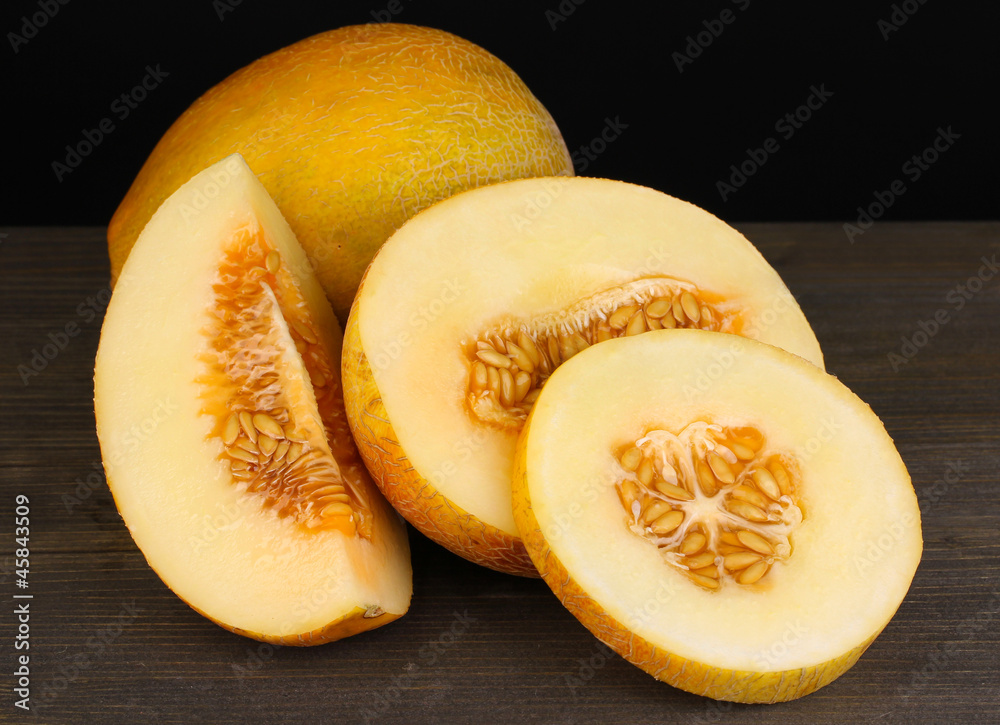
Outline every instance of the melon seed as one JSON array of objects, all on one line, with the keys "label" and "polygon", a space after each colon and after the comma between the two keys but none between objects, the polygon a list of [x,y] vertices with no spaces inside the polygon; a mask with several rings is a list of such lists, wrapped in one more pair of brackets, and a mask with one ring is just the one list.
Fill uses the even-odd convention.
[{"label": "melon seed", "polygon": [[651,528],[653,532],[659,535],[665,535],[675,530],[684,521],[684,513],[676,509],[664,514],[652,522]]},{"label": "melon seed", "polygon": [[281,426],[271,417],[265,413],[255,413],[252,417],[252,422],[255,429],[260,433],[273,439],[279,439],[284,438],[284,431]]},{"label": "melon seed", "polygon": [[702,550],[707,541],[706,537],[702,534],[698,532],[692,532],[685,537],[678,549],[679,552],[686,555],[694,554]]},{"label": "melon seed", "polygon": [[756,582],[767,573],[769,566],[765,560],[761,560],[751,565],[740,573],[737,577],[737,581],[741,584],[749,585]]},{"label": "melon seed", "polygon": [[222,436],[223,441],[226,447],[232,446],[235,442],[240,432],[240,426],[238,418],[236,414],[234,414],[229,416],[224,426]]},{"label": "melon seed", "polygon": [[769,470],[765,468],[760,468],[754,471],[752,477],[758,488],[765,494],[774,500],[778,500],[781,496],[781,491],[776,480]]},{"label": "melon seed", "polygon": [[631,447],[622,456],[620,460],[622,466],[626,471],[635,472],[642,460],[642,453],[637,447]]},{"label": "melon seed", "polygon": [[661,480],[656,482],[655,487],[661,494],[670,498],[688,501],[695,499],[694,495],[685,489]]},{"label": "melon seed", "polygon": [[735,480],[735,476],[728,464],[717,452],[711,450],[707,457],[707,461],[712,471],[719,480],[724,484],[732,484]]},{"label": "melon seed", "polygon": [[[490,329],[479,335],[469,353],[469,410],[483,422],[517,430],[521,427],[535,398],[532,394],[543,386],[556,367],[591,345],[621,336],[630,336],[664,328],[684,327],[718,329],[717,320],[734,319],[738,313],[723,315],[712,307],[699,290],[692,290],[669,277],[645,278],[594,294],[564,310],[540,317],[534,320]],[[482,363],[488,369],[509,369],[516,383],[515,395],[502,395],[502,380],[483,379],[483,370],[475,364]],[[315,342],[315,335],[293,321],[292,327],[304,341]],[[488,389],[493,395],[482,395]],[[527,391],[520,393],[526,383]],[[517,376],[522,372],[530,377]]]},{"label": "melon seed", "polygon": [[709,566],[715,562],[716,556],[713,552],[705,552],[688,558],[684,560],[684,563],[689,569],[694,570]]},{"label": "melon seed", "polygon": [[761,555],[749,552],[740,552],[726,555],[724,558],[724,567],[730,571],[735,571],[743,569],[761,560]]},{"label": "melon seed", "polygon": [[742,544],[756,552],[768,556],[774,554],[773,547],[763,537],[756,533],[748,530],[744,530],[737,533],[737,537]]},{"label": "melon seed", "polygon": [[[797,505],[794,499],[794,461],[767,451],[763,435],[753,427],[731,429],[695,422],[678,435],[655,429],[621,450],[618,461],[621,466],[619,493],[629,521],[641,525],[641,531],[633,526],[631,530],[673,557],[664,557],[665,563],[680,567],[693,583],[714,591],[724,584],[751,585],[767,575],[775,561],[787,559],[792,553],[789,527],[802,520],[801,510],[786,516],[788,508]],[[763,452],[767,463],[745,470],[743,466],[757,458]]]}]

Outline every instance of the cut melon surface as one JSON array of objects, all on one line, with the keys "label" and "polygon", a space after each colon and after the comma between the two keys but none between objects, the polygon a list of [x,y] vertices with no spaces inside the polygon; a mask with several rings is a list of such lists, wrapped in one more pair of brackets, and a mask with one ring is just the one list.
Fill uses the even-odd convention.
[{"label": "cut melon surface", "polygon": [[[660,331],[595,346],[566,363],[544,388],[519,439],[513,485],[514,514],[525,545],[543,577],[567,608],[602,641],[655,677],[692,693],[741,702],[775,702],[801,697],[846,672],[888,623],[908,590],[922,552],[919,508],[907,471],[884,427],[869,407],[832,376],[792,354],[752,340],[701,331]],[[695,395],[684,394],[685,382],[701,374],[711,377],[711,386]]]},{"label": "cut melon surface", "polygon": [[[345,336],[343,371],[348,418],[366,464],[389,501],[420,531],[465,558],[506,572],[535,575],[519,538],[510,504],[510,480],[516,438],[535,399],[555,368],[588,345],[658,329],[688,327],[734,333],[781,346],[822,367],[822,353],[808,322],[778,275],[742,235],[702,209],[651,189],[616,181],[582,178],[546,178],[508,182],[459,194],[416,215],[385,244],[369,268],[354,303]],[[708,381],[692,379],[690,386],[703,387]]]},{"label": "cut melon surface", "polygon": [[95,369],[95,414],[107,479],[119,511],[147,561],[169,587],[200,613],[234,632],[279,644],[318,644],[388,623],[407,611],[413,584],[404,524],[372,484],[351,440],[342,403],[339,370],[341,343],[338,323],[287,223],[242,158],[234,154],[195,176],[164,203],[142,232],[120,276],[106,314]]}]

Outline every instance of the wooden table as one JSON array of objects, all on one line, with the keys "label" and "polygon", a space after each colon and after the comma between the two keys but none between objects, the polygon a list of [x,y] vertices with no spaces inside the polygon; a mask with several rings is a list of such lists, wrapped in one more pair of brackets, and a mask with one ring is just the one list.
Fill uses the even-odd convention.
[{"label": "wooden table", "polygon": [[[774,706],[737,706],[693,696],[658,682],[605,649],[564,610],[542,582],[506,576],[468,564],[411,531],[416,586],[412,608],[400,622],[348,640],[312,649],[274,648],[230,634],[192,611],[160,582],[131,540],[100,474],[92,406],[92,368],[107,294],[108,266],[101,228],[7,229],[0,239],[0,394],[3,408],[0,572],[1,722],[24,720],[14,704],[15,593],[30,592],[31,696],[39,723],[157,722],[386,722],[391,723],[788,722],[1000,722],[1000,491],[998,487],[1000,398],[1000,276],[990,268],[1000,251],[1000,223],[881,223],[850,242],[839,224],[739,224],[782,274],[817,332],[830,370],[867,401],[883,419],[911,472],[923,511],[924,557],[909,594],[894,619],[855,667],[829,686],[798,701]],[[30,589],[15,589],[13,520],[16,494],[30,497]]]}]

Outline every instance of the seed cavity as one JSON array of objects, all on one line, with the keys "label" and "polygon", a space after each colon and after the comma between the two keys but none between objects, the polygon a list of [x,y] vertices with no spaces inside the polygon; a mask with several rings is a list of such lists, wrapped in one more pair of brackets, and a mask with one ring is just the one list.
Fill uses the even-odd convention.
[{"label": "seed cavity", "polygon": [[[596,293],[564,309],[529,320],[513,319],[503,321],[484,331],[474,340],[461,343],[469,364],[467,403],[474,417],[483,423],[515,431],[521,428],[541,389],[555,368],[591,345],[618,337],[635,335],[658,329],[690,328],[739,333],[743,325],[740,310],[720,297],[681,280],[661,276],[641,279]],[[502,370],[508,371],[515,385],[513,390],[504,386],[505,380],[499,375]]]},{"label": "seed cavity", "polygon": [[643,437],[616,449],[615,455],[620,467],[617,489],[625,514],[625,524],[637,535],[657,546],[665,562],[681,571],[693,583],[713,592],[728,585],[752,586],[765,579],[769,572],[792,556],[792,534],[804,518],[796,493],[798,464],[793,457],[769,447],[762,432],[751,426],[723,426],[698,420],[676,434],[662,429],[651,429]]},{"label": "seed cavity", "polygon": [[[212,436],[220,443],[220,460],[226,464],[234,485],[259,499],[264,509],[291,519],[308,531],[335,530],[368,538],[371,534],[371,515],[364,492],[363,467],[353,446],[343,407],[337,364],[304,311],[308,308],[296,281],[282,261],[280,253],[258,227],[238,230],[223,254],[214,286],[215,303],[203,332],[209,340],[209,350],[200,356],[205,369],[198,379],[202,384],[203,413],[215,420]],[[285,359],[294,352],[301,357],[306,377],[291,377]]]}]

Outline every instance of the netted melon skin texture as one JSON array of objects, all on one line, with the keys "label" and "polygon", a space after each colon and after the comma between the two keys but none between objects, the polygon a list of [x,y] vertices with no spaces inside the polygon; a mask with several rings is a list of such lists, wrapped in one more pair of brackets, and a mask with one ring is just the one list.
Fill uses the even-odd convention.
[{"label": "netted melon skin texture", "polygon": [[472,562],[504,573],[537,578],[539,574],[521,541],[480,520],[449,500],[413,468],[393,429],[362,346],[358,324],[358,308],[355,304],[350,314],[345,332],[342,365],[345,404],[350,428],[368,471],[385,497],[402,516],[421,533],[440,545]]},{"label": "netted melon skin texture", "polygon": [[276,51],[240,69],[198,98],[168,129],[149,156],[110,222],[107,235],[113,282],[139,234],[159,205],[189,177],[232,153],[241,153],[266,187],[315,265],[316,273],[342,323],[346,317],[359,279],[380,245],[414,213],[460,191],[516,178],[573,174],[573,163],[555,121],[510,67],[475,44],[441,30],[394,23],[366,23],[323,32]]},{"label": "netted melon skin texture", "polygon": [[743,703],[779,703],[803,697],[828,684],[852,667],[880,633],[881,629],[855,648],[838,657],[811,667],[773,672],[758,672],[715,667],[670,653],[630,631],[579,586],[548,545],[531,507],[526,468],[527,435],[532,417],[530,413],[517,445],[512,484],[514,518],[525,545],[538,572],[566,608],[597,638],[625,659],[659,680],[685,691],[719,700]]}]

